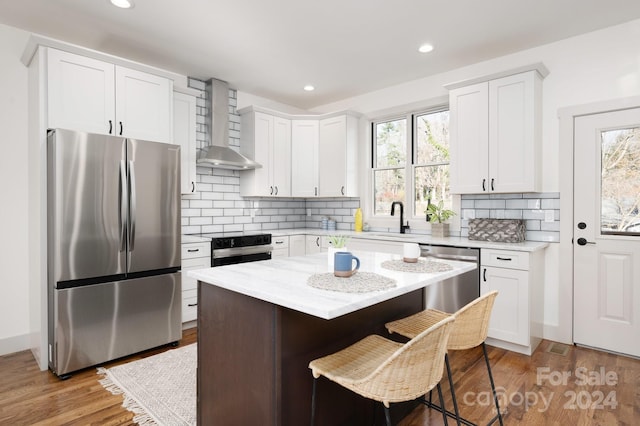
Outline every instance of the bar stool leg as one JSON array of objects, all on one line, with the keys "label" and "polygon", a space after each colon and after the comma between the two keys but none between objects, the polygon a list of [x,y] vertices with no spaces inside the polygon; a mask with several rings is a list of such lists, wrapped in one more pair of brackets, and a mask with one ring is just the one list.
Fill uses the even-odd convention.
[{"label": "bar stool leg", "polygon": [[442,393],[442,391],[440,383],[438,383],[437,386],[438,395],[439,395],[440,404],[442,408],[442,412],[444,423],[445,426],[448,426],[447,415],[446,411],[444,408],[444,401]]},{"label": "bar stool leg", "polygon": [[317,378],[313,379],[312,393],[311,414],[311,426],[314,426],[315,422],[315,416],[316,396],[316,392]]},{"label": "bar stool leg", "polygon": [[[461,422],[460,417],[457,401],[455,394],[454,386],[452,376],[450,364],[448,354],[445,354],[445,360],[448,379],[450,387],[450,391],[452,398],[452,402],[453,402],[456,421],[457,425],[460,426]],[[440,402],[444,412],[445,410],[446,412],[443,402]]]},{"label": "bar stool leg", "polygon": [[386,425],[388,426],[392,426],[389,408],[387,406],[383,404],[385,415]]},{"label": "bar stool leg", "polygon": [[494,423],[496,419],[499,420],[499,424],[502,426],[503,424],[502,415],[500,411],[498,399],[497,394],[495,387],[490,365],[485,343],[483,341],[482,346],[485,360],[489,377],[494,399],[495,406],[497,411],[497,415],[493,418],[489,424],[490,425]]}]

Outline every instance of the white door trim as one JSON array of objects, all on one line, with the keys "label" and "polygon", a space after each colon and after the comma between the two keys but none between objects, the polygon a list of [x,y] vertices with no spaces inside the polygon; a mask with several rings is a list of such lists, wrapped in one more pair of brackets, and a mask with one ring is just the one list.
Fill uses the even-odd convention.
[{"label": "white door trim", "polygon": [[560,201],[560,207],[561,215],[560,219],[559,284],[559,312],[557,333],[553,333],[558,341],[573,342],[573,253],[574,245],[572,245],[574,217],[573,205],[574,199],[573,181],[574,169],[574,121],[576,117],[593,114],[614,111],[636,107],[640,107],[640,96],[635,96],[562,108],[558,110],[559,126],[559,164],[562,171],[559,175]]}]

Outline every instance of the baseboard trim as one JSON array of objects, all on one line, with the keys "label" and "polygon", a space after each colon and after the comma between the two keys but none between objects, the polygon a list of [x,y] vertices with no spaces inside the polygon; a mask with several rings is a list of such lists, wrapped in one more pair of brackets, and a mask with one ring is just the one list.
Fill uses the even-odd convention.
[{"label": "baseboard trim", "polygon": [[15,336],[0,339],[0,356],[22,351],[30,349],[30,335],[28,334],[21,335]]}]

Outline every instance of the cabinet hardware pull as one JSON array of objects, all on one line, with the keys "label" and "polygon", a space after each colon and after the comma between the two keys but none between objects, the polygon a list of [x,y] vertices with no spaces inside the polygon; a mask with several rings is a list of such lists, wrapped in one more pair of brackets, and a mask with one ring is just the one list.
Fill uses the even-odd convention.
[{"label": "cabinet hardware pull", "polygon": [[273,186],[270,186],[270,195],[273,195]]},{"label": "cabinet hardware pull", "polygon": [[485,191],[486,191],[486,185],[485,187],[486,181],[486,179],[483,179],[482,184],[482,190]]},{"label": "cabinet hardware pull", "polygon": [[485,282],[487,281],[486,274],[487,270],[488,269],[484,268],[483,273],[483,281]]},{"label": "cabinet hardware pull", "polygon": [[112,120],[109,120],[109,132],[107,133],[111,134],[113,129],[113,124]]},{"label": "cabinet hardware pull", "polygon": [[282,244],[285,242],[283,241],[276,241],[275,244]]},{"label": "cabinet hardware pull", "polygon": [[195,182],[192,181],[192,191],[190,192],[195,192]]},{"label": "cabinet hardware pull", "polygon": [[496,179],[492,178],[491,181],[491,191],[494,191],[494,180]]},{"label": "cabinet hardware pull", "polygon": [[499,257],[498,255],[497,260],[510,261],[513,259],[511,258],[507,258]]},{"label": "cabinet hardware pull", "polygon": [[275,195],[278,195],[278,188],[279,187],[275,186]]},{"label": "cabinet hardware pull", "polygon": [[197,303],[192,303],[194,304],[189,304],[186,306],[190,307],[194,307],[197,306]]},{"label": "cabinet hardware pull", "polygon": [[316,244],[319,248],[320,246],[320,237],[317,237],[316,242]]},{"label": "cabinet hardware pull", "polygon": [[315,196],[319,195],[318,194],[318,188],[316,187],[314,188],[315,192]]},{"label": "cabinet hardware pull", "polygon": [[119,135],[122,135],[123,133],[123,124],[121,120],[119,123],[120,127],[120,131]]},{"label": "cabinet hardware pull", "polygon": [[198,249],[188,249],[187,251],[191,253],[193,252],[197,252],[200,250]]},{"label": "cabinet hardware pull", "polygon": [[341,188],[341,193],[344,197],[345,193],[345,189],[343,185]]}]

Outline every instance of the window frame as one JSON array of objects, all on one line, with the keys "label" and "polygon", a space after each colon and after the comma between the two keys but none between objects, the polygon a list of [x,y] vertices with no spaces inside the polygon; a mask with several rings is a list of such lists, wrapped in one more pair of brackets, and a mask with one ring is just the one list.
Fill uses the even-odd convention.
[{"label": "window frame", "polygon": [[[367,221],[373,229],[387,228],[391,232],[395,232],[398,227],[396,222],[400,219],[396,216],[390,216],[390,212],[383,214],[375,214],[375,172],[379,170],[392,169],[396,168],[376,168],[376,126],[382,123],[402,119],[407,120],[406,141],[405,185],[410,182],[411,188],[405,187],[405,197],[402,201],[404,206],[404,222],[409,221],[412,230],[429,231],[431,227],[424,214],[414,214],[416,190],[415,183],[415,171],[416,167],[432,166],[446,164],[451,164],[445,162],[418,164],[413,164],[417,159],[417,145],[414,140],[417,120],[418,116],[450,109],[448,97],[443,97],[412,108],[406,108],[378,116],[370,117],[368,129],[368,154],[367,163],[368,173],[366,174],[367,200],[363,203],[367,213]],[[452,209],[457,213],[450,221],[452,231],[459,230],[460,224],[460,195],[450,194],[452,202]]]}]

